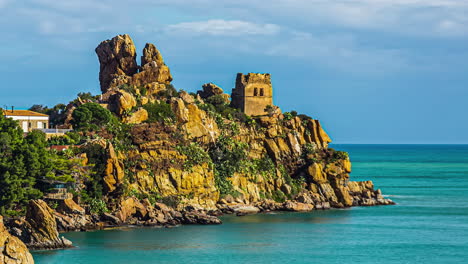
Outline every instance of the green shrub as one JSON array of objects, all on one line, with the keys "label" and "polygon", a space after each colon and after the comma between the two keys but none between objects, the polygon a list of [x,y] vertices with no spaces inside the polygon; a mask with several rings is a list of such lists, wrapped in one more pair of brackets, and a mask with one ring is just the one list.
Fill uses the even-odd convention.
[{"label": "green shrub", "polygon": [[342,151],[338,151],[332,150],[331,161],[332,162],[334,162],[340,160],[345,160],[349,158],[349,154],[346,152]]},{"label": "green shrub", "polygon": [[166,122],[172,122],[176,120],[176,117],[170,105],[170,104],[161,101],[161,102],[150,103],[143,106],[143,107],[148,113],[148,118],[147,123]]},{"label": "green shrub", "polygon": [[310,160],[312,155],[316,154],[317,153],[317,149],[315,145],[310,143],[306,143],[306,144],[302,146],[302,159],[306,160]]},{"label": "green shrub", "polygon": [[255,159],[245,160],[242,166],[244,171],[255,175],[260,175],[265,178],[275,178],[276,176],[276,167],[274,163],[268,155],[264,155],[263,157],[259,159]]},{"label": "green shrub", "polygon": [[282,115],[284,115],[284,120],[287,120],[285,121],[290,120],[294,117],[293,116],[290,112],[286,112]]},{"label": "green shrub", "polygon": [[97,198],[93,199],[92,199],[89,204],[91,213],[101,215],[101,214],[109,212],[109,211],[105,202],[101,199],[95,199]]},{"label": "green shrub", "polygon": [[149,90],[145,87],[140,87],[139,89],[140,93],[142,96],[146,96],[148,91]]},{"label": "green shrub", "polygon": [[207,163],[212,164],[211,159],[207,152],[203,149],[196,143],[192,142],[188,145],[180,145],[176,147],[179,153],[180,153],[186,156],[187,158],[183,164],[184,170],[190,170],[193,166],[198,165],[200,165],[204,163]]},{"label": "green shrub", "polygon": [[88,130],[95,131],[100,130],[105,127],[111,123],[117,122],[115,118],[110,111],[104,108],[100,105],[96,103],[85,103],[76,108],[73,112],[72,115],[73,118],[71,122],[75,130]]},{"label": "green shrub", "polygon": [[209,154],[214,165],[215,173],[215,181],[218,188],[222,194],[230,194],[234,192],[231,181],[229,179],[237,172],[241,172],[243,163],[247,157],[247,153],[246,152],[248,145],[245,143],[235,140],[231,137],[221,135],[218,139],[216,143],[211,146],[209,150]]},{"label": "green shrub", "polygon": [[280,190],[274,190],[271,195],[271,199],[272,199],[276,202],[280,203],[285,202],[287,198],[285,194]]}]

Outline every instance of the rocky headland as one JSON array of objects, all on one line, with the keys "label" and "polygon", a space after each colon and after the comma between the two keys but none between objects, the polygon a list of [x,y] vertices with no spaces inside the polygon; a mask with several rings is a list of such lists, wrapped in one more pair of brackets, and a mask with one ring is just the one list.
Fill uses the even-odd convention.
[{"label": "rocky headland", "polygon": [[[182,224],[221,224],[220,214],[242,215],[280,210],[300,212],[356,206],[390,205],[392,201],[384,198],[371,181],[360,182],[350,181],[351,164],[347,153],[329,148],[330,139],[318,120],[292,112],[282,112],[280,108],[272,105],[261,109],[254,109],[264,101],[254,102],[249,110],[265,114],[250,117],[239,110],[222,88],[212,83],[206,83],[197,94],[175,90],[171,84],[172,76],[155,44],[146,44],[138,65],[135,45],[128,35],[119,35],[100,44],[96,49],[100,64],[99,77],[102,95],[91,98],[79,98],[68,105],[63,113],[63,127],[74,128],[83,140],[74,156],[80,158],[80,171],[88,177],[76,176],[73,198],[54,201],[54,209],[42,200],[31,200],[25,217],[10,219],[7,224],[10,233],[19,238],[31,249],[71,247],[71,242],[59,236],[58,231],[80,231],[127,225],[150,226],[172,226]],[[84,126],[77,121],[84,114],[77,114],[85,108],[90,109],[90,105],[112,113],[112,121],[93,127]],[[258,93],[263,96],[264,89],[272,89],[269,75],[252,73],[238,76],[245,88],[250,84],[262,86]],[[9,235],[18,248],[25,247],[20,241]],[[12,256],[9,250],[4,256]],[[24,252],[23,258],[31,257]],[[0,232],[7,232],[0,226]]]}]

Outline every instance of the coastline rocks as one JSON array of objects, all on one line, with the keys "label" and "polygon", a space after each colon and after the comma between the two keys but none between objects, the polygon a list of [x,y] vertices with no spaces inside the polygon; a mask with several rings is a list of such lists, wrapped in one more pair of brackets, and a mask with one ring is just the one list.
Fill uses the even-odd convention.
[{"label": "coastline rocks", "polygon": [[145,206],[139,202],[136,198],[132,197],[125,200],[120,203],[120,209],[116,212],[115,216],[122,222],[125,223],[131,217],[135,217],[139,219],[140,220],[144,220],[148,214],[148,212]]},{"label": "coastline rocks", "polygon": [[3,223],[3,218],[4,217],[0,216],[0,264],[34,264],[33,258],[31,254],[28,250],[26,246],[20,239],[15,236],[11,235],[6,229]]},{"label": "coastline rocks", "polygon": [[9,226],[12,233],[18,237],[31,249],[55,249],[72,247],[72,242],[63,237],[59,237],[55,215],[53,210],[42,200],[31,200],[28,206],[25,220],[14,220]]},{"label": "coastline rocks", "polygon": [[85,213],[85,209],[80,206],[72,199],[66,199],[61,201],[60,201],[57,208],[57,211],[62,213],[73,214],[84,215]]},{"label": "coastline rocks", "polygon": [[283,210],[289,211],[300,212],[306,212],[311,211],[314,209],[314,205],[313,204],[299,203],[301,202],[286,201],[283,205]]},{"label": "coastline rocks", "polygon": [[381,193],[380,189],[374,191],[374,186],[372,181],[364,181],[362,182],[349,182],[348,186],[350,195],[353,197],[353,206],[364,206],[387,205],[391,205],[396,204],[392,200],[384,198]]},{"label": "coastline rocks", "polygon": [[182,224],[192,224],[211,225],[215,225],[222,224],[221,220],[215,216],[207,215],[206,213],[198,211],[189,211],[183,213],[183,219]]}]

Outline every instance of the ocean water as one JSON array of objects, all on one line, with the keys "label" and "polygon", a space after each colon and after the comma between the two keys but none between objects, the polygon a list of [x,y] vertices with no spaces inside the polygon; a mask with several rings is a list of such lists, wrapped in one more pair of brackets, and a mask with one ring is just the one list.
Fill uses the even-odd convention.
[{"label": "ocean water", "polygon": [[376,187],[382,189],[383,193],[399,204],[392,206],[364,207],[303,213],[275,213],[239,217],[229,216],[223,217],[224,224],[219,226],[185,226],[173,228],[146,228],[70,233],[64,234],[77,245],[75,249],[33,252],[36,263],[146,263],[377,263],[468,263],[468,145],[333,145],[337,149],[349,151],[353,166],[351,180],[373,180]]}]

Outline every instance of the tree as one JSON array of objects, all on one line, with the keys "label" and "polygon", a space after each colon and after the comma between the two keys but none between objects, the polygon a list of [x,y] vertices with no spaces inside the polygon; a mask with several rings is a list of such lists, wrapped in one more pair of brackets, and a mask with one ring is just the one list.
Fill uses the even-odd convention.
[{"label": "tree", "polygon": [[23,139],[23,133],[17,122],[9,118],[0,115],[0,200],[0,214],[15,214],[13,210],[17,209],[31,199],[39,198],[42,195],[40,191],[34,187],[35,183],[35,179],[47,165],[40,163],[45,161],[46,157],[43,157],[44,153],[37,150],[42,146],[39,144],[36,148],[30,144],[37,144],[37,134],[33,134],[29,140]]},{"label": "tree", "polygon": [[110,111],[104,108],[96,103],[85,103],[76,108],[73,112],[72,117],[73,117],[72,124],[75,129],[79,130],[83,130],[87,129],[92,130],[96,130],[111,123],[115,122],[115,118]]},{"label": "tree", "polygon": [[37,113],[42,113],[46,114],[49,109],[48,107],[43,105],[36,104],[29,108],[30,111],[39,112]]},{"label": "tree", "polygon": [[43,179],[56,180],[64,182],[69,182],[73,181],[80,163],[79,160],[69,158],[65,153],[57,153],[47,149],[47,141],[43,132],[35,130],[31,132],[25,137],[23,137],[23,132],[16,121],[0,115],[0,214],[9,215],[19,214],[27,203],[32,199],[36,199],[42,197],[42,191],[46,191],[49,187],[45,184],[41,184]]}]

